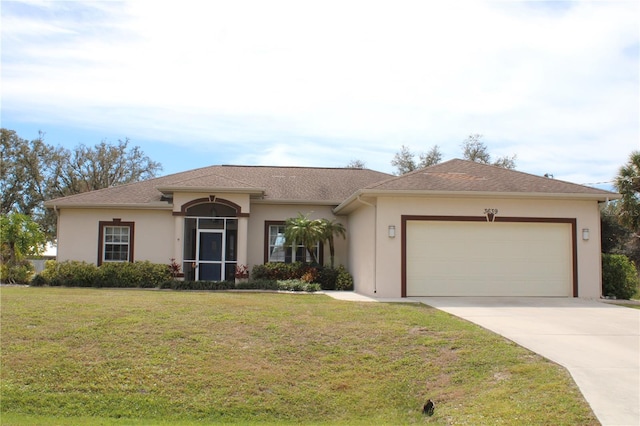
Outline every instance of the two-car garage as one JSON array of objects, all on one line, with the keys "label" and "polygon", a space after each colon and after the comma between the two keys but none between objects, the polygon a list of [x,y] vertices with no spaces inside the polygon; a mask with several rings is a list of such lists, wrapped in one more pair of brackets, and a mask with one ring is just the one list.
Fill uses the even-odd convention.
[{"label": "two-car garage", "polygon": [[449,217],[407,216],[403,219],[403,268],[402,291],[404,297],[431,296],[535,296],[566,297],[577,296],[575,219],[508,218],[502,217],[489,221],[482,217]]}]

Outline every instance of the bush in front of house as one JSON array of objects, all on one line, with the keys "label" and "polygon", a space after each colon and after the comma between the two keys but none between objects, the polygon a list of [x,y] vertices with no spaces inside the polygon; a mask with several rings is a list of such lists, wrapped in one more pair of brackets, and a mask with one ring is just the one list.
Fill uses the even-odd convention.
[{"label": "bush in front of house", "polygon": [[614,297],[617,299],[629,299],[635,295],[638,290],[639,284],[639,279],[638,274],[633,264],[625,255],[617,254],[602,254],[602,272],[603,294],[606,297]]},{"label": "bush in front of house", "polygon": [[278,281],[297,280],[301,280],[308,283],[318,284],[322,290],[353,290],[353,278],[343,265],[335,269],[316,265],[309,265],[299,262],[293,263],[272,262],[254,266],[250,276],[254,280],[274,280]]},{"label": "bush in front of house", "polygon": [[184,281],[178,281],[176,280],[171,282],[168,288],[175,290],[228,290],[236,288],[234,282],[228,281],[192,281],[188,280]]},{"label": "bush in front of house", "polygon": [[276,262],[271,262],[260,265],[255,265],[251,272],[251,278],[258,280],[264,279],[271,280],[281,280],[300,279],[305,273],[309,266],[299,262],[290,263]]},{"label": "bush in front of house", "polygon": [[336,284],[339,274],[339,269],[325,268],[321,268],[315,282],[319,284],[322,290],[336,290]]},{"label": "bush in front of house", "polygon": [[315,292],[321,290],[320,285],[316,283],[312,283],[299,279],[294,279],[292,280],[285,280],[277,281],[278,286],[278,290],[283,291],[306,292]]},{"label": "bush in front of house", "polygon": [[106,263],[98,267],[87,262],[71,261],[60,262],[52,261],[47,261],[44,271],[32,280],[32,285],[37,286],[47,285],[54,286],[81,287],[108,287],[131,288],[159,288],[171,280],[171,273],[166,264],[155,264],[147,261],[114,263]]},{"label": "bush in front of house", "polygon": [[279,289],[277,280],[261,279],[252,279],[245,282],[239,282],[235,283],[235,289],[248,290],[277,290]]},{"label": "bush in front of house", "polygon": [[301,279],[281,280],[254,279],[243,282],[236,283],[229,281],[174,281],[170,284],[170,288],[174,290],[264,290],[306,292],[314,292],[322,290],[317,283],[309,283]]},{"label": "bush in front of house", "polygon": [[21,284],[25,284],[29,283],[34,273],[34,268],[31,262],[27,260],[21,260],[10,263],[6,262],[0,263],[0,283]]},{"label": "bush in front of house", "polygon": [[30,285],[37,286],[96,287],[115,288],[154,288],[180,290],[218,290],[245,289],[313,292],[323,290],[353,290],[353,279],[343,266],[333,269],[296,263],[292,264],[276,263],[255,266],[249,281],[236,283],[229,281],[180,281],[172,279],[171,269],[166,264],[156,264],[146,261],[105,263],[99,267],[86,262],[72,261],[59,262],[47,261],[44,271],[33,278]]},{"label": "bush in front of house", "polygon": [[348,291],[352,291],[354,288],[353,276],[349,273],[343,265],[340,265],[337,270],[338,270],[338,274],[336,280],[336,284],[335,286],[336,290]]},{"label": "bush in front of house", "polygon": [[98,267],[91,263],[76,261],[71,261],[59,262],[51,260],[45,263],[45,269],[37,276],[33,279],[41,283],[43,278],[47,285],[52,286],[85,287],[93,287],[98,275]]},{"label": "bush in front of house", "polygon": [[97,287],[160,288],[163,284],[172,280],[171,272],[167,265],[161,264],[155,264],[148,261],[140,261],[138,262],[115,262],[105,263],[98,268],[98,274],[95,285]]}]

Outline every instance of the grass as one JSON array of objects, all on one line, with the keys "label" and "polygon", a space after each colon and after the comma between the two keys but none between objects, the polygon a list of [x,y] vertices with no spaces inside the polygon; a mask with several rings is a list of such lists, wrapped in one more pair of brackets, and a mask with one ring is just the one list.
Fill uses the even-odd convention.
[{"label": "grass", "polygon": [[640,304],[621,303],[620,303],[617,305],[621,306],[636,309],[640,309]]},{"label": "grass", "polygon": [[[513,424],[584,425],[599,424],[567,372],[555,364],[481,328],[424,305],[343,302],[322,295],[45,288],[4,287],[1,296],[1,424],[28,424],[161,425],[176,424],[191,425],[217,423],[242,424]],[[421,408],[428,397],[437,402],[434,417],[421,415]]]}]

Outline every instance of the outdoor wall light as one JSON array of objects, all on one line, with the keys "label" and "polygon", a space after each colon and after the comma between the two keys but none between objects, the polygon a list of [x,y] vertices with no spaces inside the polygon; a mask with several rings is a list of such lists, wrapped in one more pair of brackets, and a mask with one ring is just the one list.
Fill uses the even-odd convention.
[{"label": "outdoor wall light", "polygon": [[393,225],[389,225],[388,230],[388,234],[389,238],[395,238],[395,226]]},{"label": "outdoor wall light", "polygon": [[589,240],[590,235],[589,234],[589,229],[587,228],[583,228],[582,231],[582,239],[585,241]]}]

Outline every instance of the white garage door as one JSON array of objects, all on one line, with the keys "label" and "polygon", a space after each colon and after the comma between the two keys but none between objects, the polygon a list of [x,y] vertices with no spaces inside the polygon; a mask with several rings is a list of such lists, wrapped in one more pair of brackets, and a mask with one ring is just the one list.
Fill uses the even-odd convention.
[{"label": "white garage door", "polygon": [[406,296],[572,296],[572,250],[571,225],[567,223],[530,223],[423,221],[406,221]]}]

